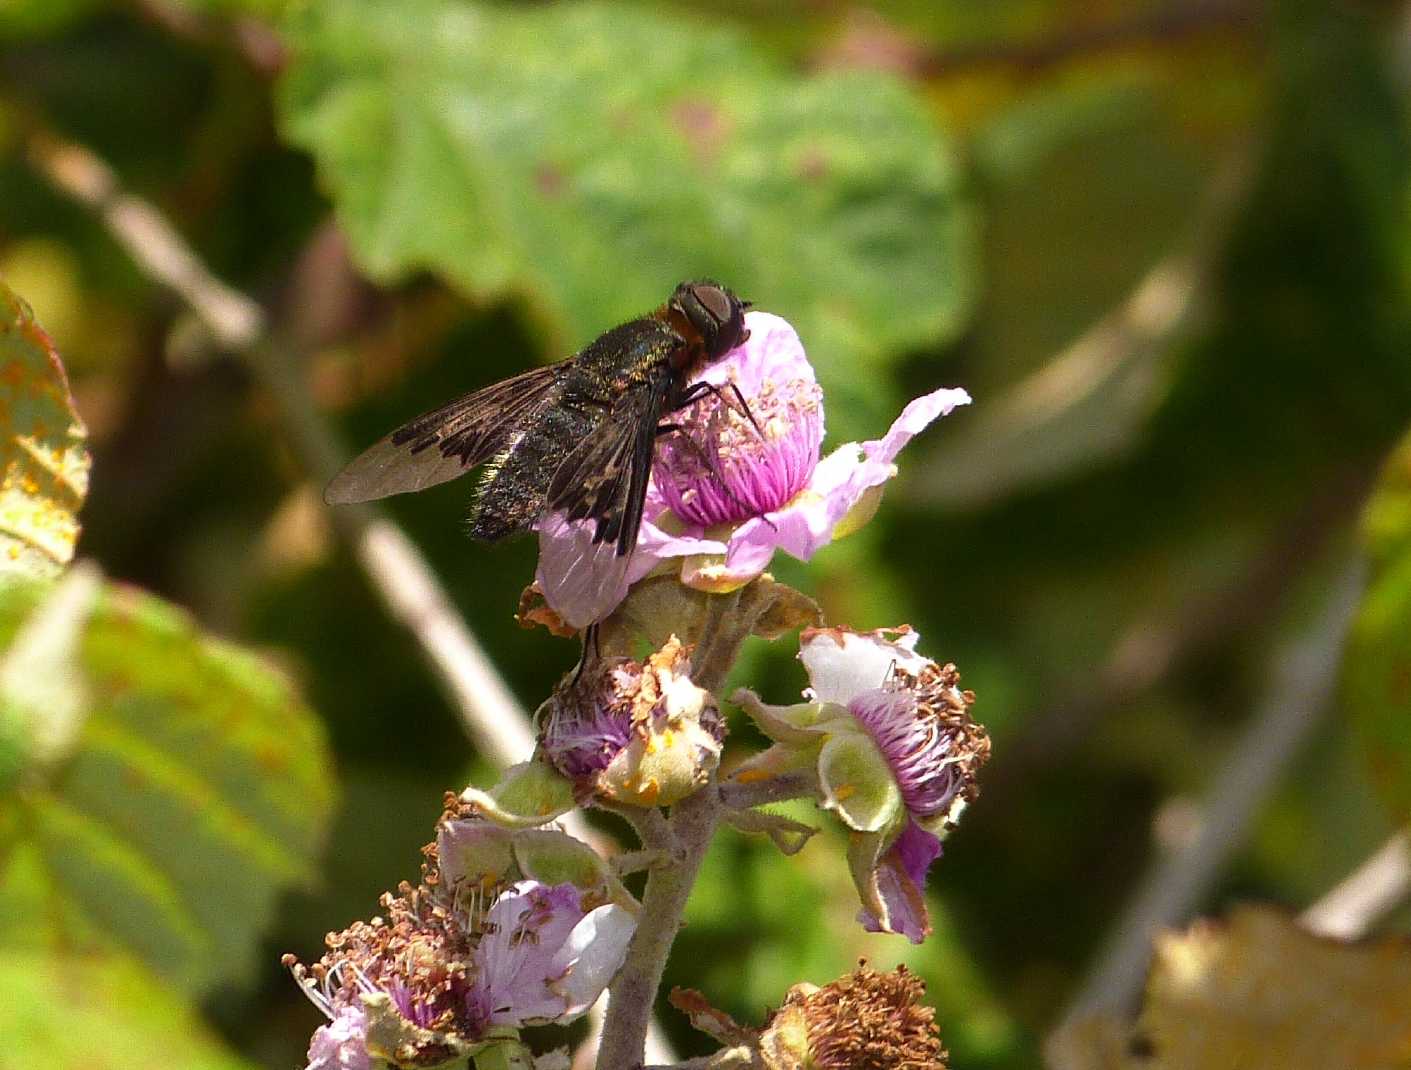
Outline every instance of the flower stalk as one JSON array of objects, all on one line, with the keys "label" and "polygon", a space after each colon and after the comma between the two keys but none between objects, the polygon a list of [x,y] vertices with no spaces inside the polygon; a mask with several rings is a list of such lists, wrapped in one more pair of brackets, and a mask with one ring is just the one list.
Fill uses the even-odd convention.
[{"label": "flower stalk", "polygon": [[[667,823],[668,860],[649,870],[639,921],[623,966],[609,990],[609,1005],[597,1062],[598,1070],[622,1070],[642,1066],[648,1025],[672,945],[681,926],[684,912],[702,862],[725,809],[713,771],[707,784],[672,807]],[[755,616],[739,591],[710,598],[692,664],[692,678],[697,685],[713,693],[722,688],[743,644],[754,628]]]},{"label": "flower stalk", "polygon": [[597,1070],[625,1070],[643,1065],[646,1034],[654,1001],[661,984],[668,955],[676,937],[700,867],[720,819],[721,807],[717,788],[712,783],[674,806],[670,820],[676,846],[670,861],[651,870],[643,897],[641,917],[623,966],[609,989],[609,1005],[597,1061]]}]

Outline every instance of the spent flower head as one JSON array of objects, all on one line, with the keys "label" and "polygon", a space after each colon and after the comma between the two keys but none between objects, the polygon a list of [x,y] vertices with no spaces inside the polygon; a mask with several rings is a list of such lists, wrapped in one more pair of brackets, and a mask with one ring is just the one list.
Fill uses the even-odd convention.
[{"label": "spent flower head", "polygon": [[797,1070],[803,1066],[815,1070],[944,1070],[947,1056],[934,1020],[934,1010],[921,1003],[926,985],[902,965],[892,972],[875,972],[862,963],[856,971],[822,987],[804,984],[796,985],[765,1028],[760,1039],[760,1052],[765,1070]]},{"label": "spent flower head", "polygon": [[[444,819],[437,843],[428,847],[423,883],[381,897],[382,914],[326,937],[327,952],[309,967],[286,955],[284,960],[307,995],[330,1021],[315,1032],[308,1053],[308,1070],[371,1070],[376,1066],[428,1067],[476,1054],[498,1044],[513,1044],[520,1026],[572,1021],[595,1001],[621,965],[635,925],[634,911],[610,899],[610,884],[585,889],[570,881],[551,884],[529,878],[506,882],[502,876],[520,865],[514,844],[477,835],[480,830],[510,835],[471,818]],[[471,837],[489,861],[467,868],[467,837]],[[543,838],[548,829],[517,835]]]},{"label": "spent flower head", "polygon": [[644,662],[621,657],[595,659],[579,677],[564,682],[540,711],[542,748],[546,759],[563,775],[571,780],[580,798],[596,797],[636,806],[670,806],[698,788],[717,767],[726,728],[711,695],[691,682],[689,652],[674,635]]},{"label": "spent flower head", "polygon": [[807,562],[822,546],[863,526],[875,511],[883,485],[897,473],[895,458],[910,439],[936,419],[971,401],[963,389],[941,389],[912,400],[881,439],[841,445],[823,458],[824,412],[822,394],[797,334],[784,319],[754,310],[745,315],[750,337],[697,377],[718,387],[678,416],[683,430],[661,439],[637,544],[628,561],[592,545],[592,527],[552,518],[540,524],[540,555],[536,581],[549,606],[569,626],[581,628],[608,615],[625,596],[630,586],[669,560],[680,559],[679,578],[689,586],[722,594],[743,586],[765,571],[777,549]]},{"label": "spent flower head", "polygon": [[837,813],[851,832],[849,862],[864,907],[858,918],[868,930],[899,933],[918,943],[931,931],[923,895],[927,870],[941,852],[941,841],[979,790],[975,774],[989,756],[989,737],[968,713],[975,696],[959,688],[959,675],[953,665],[939,665],[915,652],[918,634],[908,628],[866,633],[835,628],[804,631],[800,653],[810,680],[805,703],[772,707],[746,689],[733,696],[775,744],[743,765],[734,774],[743,781],[788,773],[807,772],[823,805]]}]

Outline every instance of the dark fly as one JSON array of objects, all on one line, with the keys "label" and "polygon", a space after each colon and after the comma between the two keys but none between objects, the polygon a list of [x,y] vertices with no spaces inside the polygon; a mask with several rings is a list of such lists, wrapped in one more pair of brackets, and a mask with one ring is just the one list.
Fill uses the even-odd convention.
[{"label": "dark fly", "polygon": [[609,330],[572,357],[486,387],[414,419],[379,441],[348,465],[326,488],[325,500],[331,504],[365,501],[426,488],[485,465],[470,517],[471,535],[492,542],[529,529],[543,516],[560,512],[567,520],[593,522],[593,543],[610,545],[624,558],[637,541],[657,438],[679,427],[662,420],[718,388],[690,380],[703,368],[748,338],[743,312],[750,306],[718,283],[701,281],[680,284],[667,302],[652,313]]}]

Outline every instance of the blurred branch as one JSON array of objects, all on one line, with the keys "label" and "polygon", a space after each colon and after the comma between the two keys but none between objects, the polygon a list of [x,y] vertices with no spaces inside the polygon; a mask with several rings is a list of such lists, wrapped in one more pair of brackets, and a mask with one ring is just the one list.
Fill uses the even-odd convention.
[{"label": "blurred branch", "polygon": [[1250,556],[1248,568],[1223,587],[1204,595],[1188,594],[1174,613],[1163,605],[1141,615],[1117,638],[1108,657],[1074,693],[1032,713],[993,765],[986,779],[987,805],[992,808],[1010,785],[1022,783],[1033,769],[1050,766],[1079,746],[1099,723],[1190,663],[1195,657],[1247,632],[1275,611],[1291,581],[1356,514],[1371,485],[1376,468],[1364,465],[1324,481],[1295,515],[1277,523],[1272,540]]},{"label": "blurred branch", "polygon": [[[29,129],[26,145],[29,162],[59,190],[94,212],[121,246],[148,275],[180,295],[221,346],[244,357],[281,407],[284,423],[307,470],[320,483],[339,469],[344,455],[285,347],[272,337],[267,319],[259,305],[215,279],[156,208],[124,191],[106,163],[84,147],[61,140],[39,126]],[[413,634],[456,707],[469,738],[479,752],[503,767],[524,759],[535,745],[527,716],[453,606],[424,558],[404,534],[373,507],[334,509],[333,518],[393,616]]]},{"label": "blurred branch", "polygon": [[185,301],[222,346],[235,351],[251,348],[264,337],[267,327],[263,311],[253,302],[213,277],[161,214],[147,202],[123,192],[114,173],[105,162],[83,147],[59,140],[43,129],[30,129],[26,145],[29,160],[37,170],[61,191],[97,213],[110,232],[143,271],[172,289]]},{"label": "blurred branch", "polygon": [[[1256,149],[1248,144],[1236,150],[1217,173],[1176,247],[1156,264],[1121,303],[1050,360],[989,405],[958,445],[933,454],[936,482],[916,484],[920,494],[935,501],[964,499],[968,482],[974,496],[995,496],[1026,480],[1052,476],[1058,469],[1110,447],[1124,420],[1132,431],[1156,403],[1167,360],[1179,337],[1199,322],[1212,298],[1211,289],[1230,228],[1254,181]],[[1269,545],[1251,557],[1249,567],[1225,587],[1205,595],[1185,598],[1175,614],[1162,606],[1140,617],[1118,638],[1105,662],[1075,692],[1034,713],[990,769],[986,785],[988,807],[993,813],[997,798],[1035,767],[1048,765],[1077,747],[1097,724],[1203,652],[1242,633],[1267,615],[1304,564],[1317,556],[1364,499],[1371,481],[1366,466],[1358,466],[1318,485],[1308,503],[1278,528]],[[1057,444],[1053,427],[1096,401],[1104,403],[1101,419],[1078,419],[1076,423],[1101,429],[1107,440]],[[1116,404],[1127,410],[1114,420]]]},{"label": "blurred branch", "polygon": [[229,12],[218,15],[175,0],[132,0],[134,9],[154,24],[176,37],[205,46],[220,44],[234,49],[261,75],[272,78],[280,72],[285,62],[285,49],[277,31],[266,23],[252,16]]},{"label": "blurred branch", "polygon": [[1108,942],[1064,1016],[1059,1032],[1096,1015],[1125,1012],[1139,993],[1148,964],[1152,937],[1161,929],[1180,923],[1196,908],[1233,853],[1242,845],[1258,810],[1318,720],[1332,694],[1343,642],[1363,584],[1361,563],[1347,566],[1328,592],[1325,603],[1307,630],[1288,641],[1278,653],[1267,691],[1244,734],[1214,780],[1198,832],[1188,845],[1157,860],[1121,917],[1112,926]]},{"label": "blurred branch", "polygon": [[1036,370],[991,399],[967,423],[964,431],[933,451],[928,478],[918,478],[912,486],[922,500],[952,508],[992,501],[1021,486],[1051,479],[1082,464],[1117,453],[1132,440],[1164,396],[1176,343],[1198,325],[1211,301],[1213,282],[1229,230],[1253,183],[1255,148],[1242,144],[1217,170],[1172,249],[1148,271],[1126,298]]},{"label": "blurred branch", "polygon": [[1376,922],[1411,895],[1411,838],[1404,830],[1397,833],[1355,871],[1303,913],[1299,920],[1306,929],[1319,935],[1351,940],[1365,936]]}]

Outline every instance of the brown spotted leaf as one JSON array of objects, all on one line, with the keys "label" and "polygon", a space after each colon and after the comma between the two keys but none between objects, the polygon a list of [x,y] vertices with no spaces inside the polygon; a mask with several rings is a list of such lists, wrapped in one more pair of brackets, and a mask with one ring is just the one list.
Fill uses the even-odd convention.
[{"label": "brown spotted leaf", "polygon": [[853,411],[889,420],[899,402],[877,369],[909,350],[953,336],[964,321],[974,288],[973,221],[949,146],[919,98],[901,79],[877,71],[800,73],[776,63],[723,18],[689,21],[637,3],[510,4],[436,0],[331,0],[292,6],[285,28],[291,56],[277,96],[284,134],[314,156],[354,255],[377,280],[395,281],[428,269],[478,297],[526,293],[572,345],[660,303],[681,278],[714,277],[795,324],[829,390],[833,432],[861,438],[871,421],[848,425]]}]

